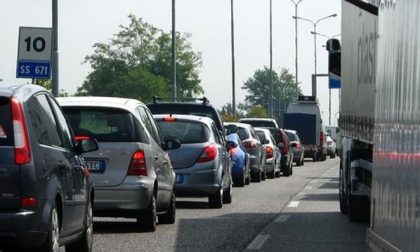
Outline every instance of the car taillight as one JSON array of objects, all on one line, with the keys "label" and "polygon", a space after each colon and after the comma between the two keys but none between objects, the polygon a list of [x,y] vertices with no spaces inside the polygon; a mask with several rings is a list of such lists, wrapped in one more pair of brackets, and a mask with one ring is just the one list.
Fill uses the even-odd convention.
[{"label": "car taillight", "polygon": [[197,160],[196,163],[201,163],[211,161],[215,159],[217,155],[218,151],[217,147],[215,144],[211,144],[211,145],[206,146],[203,150],[200,156]]},{"label": "car taillight", "polygon": [[15,164],[21,165],[22,164],[28,164],[31,160],[31,152],[29,144],[29,140],[25,117],[24,116],[22,104],[16,99],[12,97],[11,102],[12,118],[13,122],[14,140]]},{"label": "car taillight", "polygon": [[21,198],[20,204],[21,202],[21,207],[36,207],[38,204],[38,202],[36,198],[30,197],[28,198]]},{"label": "car taillight", "polygon": [[245,141],[243,142],[243,146],[247,149],[253,149],[257,148],[257,144],[256,141],[252,140],[248,140],[250,141]]},{"label": "car taillight", "polygon": [[324,139],[325,137],[324,132],[320,132],[320,145],[322,146],[324,143]]},{"label": "car taillight", "polygon": [[273,158],[273,148],[269,146],[267,146],[266,149],[266,156],[267,160],[269,158]]},{"label": "car taillight", "polygon": [[145,155],[143,150],[137,150],[133,155],[130,164],[127,174],[127,175],[146,176],[147,176],[147,171]]}]

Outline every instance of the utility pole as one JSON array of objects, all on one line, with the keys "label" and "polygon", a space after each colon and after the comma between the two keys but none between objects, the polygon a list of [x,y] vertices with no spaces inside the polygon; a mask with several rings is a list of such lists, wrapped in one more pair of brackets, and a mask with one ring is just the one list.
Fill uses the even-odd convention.
[{"label": "utility pole", "polygon": [[269,101],[270,103],[270,116],[272,119],[274,114],[273,111],[273,82],[272,65],[272,0],[270,0],[270,39],[270,97]]},{"label": "utility pole", "polygon": [[175,15],[175,0],[172,0],[172,102],[176,102],[177,98],[177,92],[176,73],[176,34]]},{"label": "utility pole", "polygon": [[234,26],[233,0],[231,0],[231,49],[232,73],[232,112],[235,117],[236,115],[236,109],[235,90],[235,62],[234,43]]},{"label": "utility pole", "polygon": [[56,97],[58,96],[59,84],[59,67],[58,40],[58,5],[57,0],[52,0],[52,25],[53,45],[52,66],[52,94]]},{"label": "utility pole", "polygon": [[[298,57],[298,26],[297,19],[295,19],[295,73],[296,91],[296,99],[298,96]],[[296,2],[294,1],[296,0],[291,0],[291,1],[295,6],[295,17],[299,16],[298,15],[298,6],[301,1],[303,1],[304,0],[300,0]]]}]

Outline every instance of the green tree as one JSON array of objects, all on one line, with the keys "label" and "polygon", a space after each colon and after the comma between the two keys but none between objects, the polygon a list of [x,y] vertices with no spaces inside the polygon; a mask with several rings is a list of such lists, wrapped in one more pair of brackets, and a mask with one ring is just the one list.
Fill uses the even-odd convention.
[{"label": "green tree", "polygon": [[[244,108],[248,112],[248,116],[249,118],[256,106],[261,106],[265,111],[269,111],[270,83],[270,69],[265,66],[263,68],[255,71],[254,75],[247,80],[242,88],[247,91]],[[281,69],[279,74],[274,71],[272,71],[273,90],[274,116],[281,126],[283,121],[282,115],[284,110],[291,101],[295,99],[297,92],[299,96],[303,94],[300,88],[295,86],[294,77],[286,68]]]},{"label": "green tree", "polygon": [[263,106],[259,105],[255,105],[255,106],[250,107],[247,114],[247,117],[262,118],[267,118],[269,117],[267,111]]},{"label": "green tree", "polygon": [[[94,54],[86,56],[85,61],[89,63],[94,70],[88,75],[82,86],[78,88],[76,95],[90,95],[117,96],[135,98],[149,102],[154,95],[164,98],[171,98],[171,78],[172,74],[171,61],[171,34],[161,30],[133,15],[129,15],[130,22],[128,26],[120,26],[120,31],[112,37],[109,43],[94,43]],[[200,85],[199,70],[202,64],[201,59],[201,54],[192,50],[189,34],[181,34],[177,32],[176,36],[177,98],[190,98],[203,93],[203,89]]]}]

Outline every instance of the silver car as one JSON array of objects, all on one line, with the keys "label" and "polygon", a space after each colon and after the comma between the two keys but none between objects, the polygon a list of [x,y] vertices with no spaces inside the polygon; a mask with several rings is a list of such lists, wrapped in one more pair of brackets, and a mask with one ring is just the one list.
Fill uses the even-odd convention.
[{"label": "silver car", "polygon": [[215,208],[221,208],[223,203],[231,203],[232,199],[232,187],[231,168],[232,164],[225,146],[224,138],[219,132],[213,120],[207,117],[187,115],[154,115],[164,138],[165,139],[175,139],[181,142],[181,148],[169,151],[169,152],[176,175],[175,190],[176,196],[189,196],[208,197],[210,207]]},{"label": "silver car", "polygon": [[156,218],[158,214],[159,223],[175,223],[175,195],[173,189],[175,175],[166,149],[180,147],[178,142],[163,142],[155,122],[148,108],[138,100],[121,98],[101,97],[67,97],[57,99],[62,107],[78,139],[87,136],[97,139],[99,146],[99,150],[85,155],[85,163],[89,170],[95,186],[95,194],[93,210],[95,215],[99,216],[130,217],[136,218],[140,226],[147,231],[154,231],[156,227]]},{"label": "silver car", "polygon": [[[277,146],[276,142],[269,129],[255,127],[257,128],[254,128],[260,140],[263,144],[264,145],[266,154],[265,171],[267,177],[270,178],[280,177],[280,173],[281,155],[280,149]],[[262,176],[265,177],[265,174]]]}]

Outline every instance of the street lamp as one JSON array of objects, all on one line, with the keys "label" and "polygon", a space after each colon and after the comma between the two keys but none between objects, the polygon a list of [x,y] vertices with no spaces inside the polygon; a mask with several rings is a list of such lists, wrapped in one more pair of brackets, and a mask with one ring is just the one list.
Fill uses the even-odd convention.
[{"label": "street lamp", "polygon": [[270,117],[273,118],[273,84],[272,63],[272,0],[270,0],[269,4],[270,6],[270,12],[269,16],[270,20],[270,58],[270,100],[269,98],[270,106]]},{"label": "street lamp", "polygon": [[[296,98],[298,95],[298,39],[297,32],[298,34],[297,27],[297,19],[295,19],[295,73],[296,91]],[[297,2],[294,0],[290,0],[295,6],[295,17],[299,16],[298,15],[298,4],[304,0],[298,0]]]},{"label": "street lamp", "polygon": [[172,60],[171,58],[172,66],[172,102],[175,102],[177,99],[177,93],[176,74],[176,37],[175,14],[176,14],[175,9],[175,0],[172,0],[172,39],[171,46]]},{"label": "street lamp", "polygon": [[236,115],[236,109],[235,90],[235,63],[234,44],[234,22],[233,13],[234,15],[233,8],[233,0],[231,0],[231,53],[232,71],[232,112],[235,117]]},{"label": "street lamp", "polygon": [[[310,33],[313,35],[318,35],[324,37],[328,39],[332,39],[337,37],[340,36],[341,36],[341,34],[337,34],[330,37],[330,36],[320,33],[312,31]],[[325,47],[325,45],[322,46]]]},{"label": "street lamp", "polygon": [[304,18],[296,16],[293,16],[293,17],[297,22],[297,19],[303,20],[311,23],[314,27],[313,33],[314,37],[314,70],[315,76],[317,73],[317,65],[316,48],[316,34],[317,36],[316,28],[317,24],[321,21],[330,18],[338,16],[336,15],[338,14],[333,14],[319,19],[316,21],[315,22],[309,19]]}]

